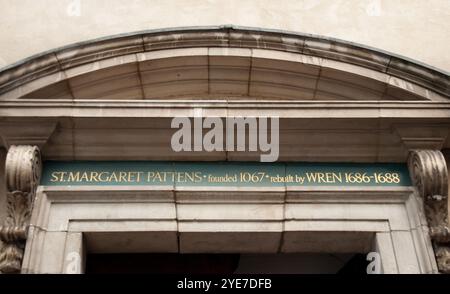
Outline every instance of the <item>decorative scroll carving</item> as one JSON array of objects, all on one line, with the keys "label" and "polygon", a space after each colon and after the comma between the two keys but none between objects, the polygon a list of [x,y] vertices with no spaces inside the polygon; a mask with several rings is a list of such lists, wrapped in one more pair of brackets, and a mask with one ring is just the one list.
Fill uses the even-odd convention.
[{"label": "decorative scroll carving", "polygon": [[450,233],[448,219],[448,172],[444,156],[440,151],[432,150],[412,150],[408,160],[408,165],[413,182],[417,188],[424,202],[424,208],[430,232],[430,236],[433,243],[434,249],[439,270],[444,273],[450,273]]},{"label": "decorative scroll carving", "polygon": [[7,193],[7,217],[3,226],[0,227],[0,239],[3,241],[4,245],[0,253],[0,271],[3,273],[16,273],[20,272],[28,226],[33,202],[36,189],[39,184],[42,166],[39,148],[35,146],[16,146],[12,145],[7,154],[5,166]]}]

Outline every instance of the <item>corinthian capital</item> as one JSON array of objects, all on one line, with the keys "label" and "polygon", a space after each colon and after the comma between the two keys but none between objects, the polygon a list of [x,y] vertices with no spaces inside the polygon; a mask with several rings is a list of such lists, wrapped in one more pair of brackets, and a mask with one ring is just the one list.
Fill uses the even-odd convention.
[{"label": "corinthian capital", "polygon": [[430,236],[433,243],[438,266],[440,271],[446,273],[450,273],[450,232],[448,224],[448,172],[444,156],[440,151],[434,150],[414,150],[410,152],[408,163],[410,174],[414,184],[417,188],[420,195],[423,199],[425,213],[430,231]]},{"label": "corinthian capital", "polygon": [[4,225],[0,227],[0,239],[5,243],[0,253],[0,271],[4,273],[15,273],[20,272],[30,215],[36,189],[39,184],[42,166],[39,148],[35,146],[28,146],[22,145],[18,146],[12,145],[9,150],[6,157],[5,170],[7,190],[7,216]]}]

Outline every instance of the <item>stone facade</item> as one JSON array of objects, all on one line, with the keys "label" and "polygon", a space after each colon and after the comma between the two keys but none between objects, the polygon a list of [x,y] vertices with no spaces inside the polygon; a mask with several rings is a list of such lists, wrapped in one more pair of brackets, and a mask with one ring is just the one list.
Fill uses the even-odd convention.
[{"label": "stone facade", "polygon": [[[2,35],[7,42],[1,42],[0,67],[6,66],[35,54],[66,45],[102,37],[139,31],[181,27],[233,25],[245,27],[265,28],[306,33],[345,40],[392,52],[449,71],[450,63],[447,47],[450,41],[446,28],[448,17],[448,0],[434,0],[432,4],[421,0],[398,1],[382,0],[283,0],[275,2],[271,0],[231,0],[227,1],[179,0],[156,1],[150,0],[134,0],[130,3],[119,0],[98,0],[94,1],[76,0],[47,0],[18,2],[11,0],[1,0],[0,4],[4,8],[0,26],[8,28]],[[17,19],[33,19],[33,22],[24,21],[17,25]],[[22,46],[31,42],[30,35],[34,46]],[[76,2],[81,3],[78,9]]]},{"label": "stone facade", "polygon": [[[378,252],[381,256],[383,273],[449,273],[450,241],[448,214],[450,127],[450,82],[447,55],[438,53],[447,46],[432,46],[432,50],[418,51],[422,43],[414,39],[415,47],[399,39],[384,38],[381,49],[395,48],[398,53],[415,53],[419,59],[443,66],[439,69],[381,50],[345,41],[312,35],[313,30],[289,32],[293,15],[288,13],[284,24],[280,22],[275,27],[282,30],[242,27],[234,25],[187,27],[147,30],[85,41],[90,34],[97,38],[107,31],[85,29],[83,34],[68,34],[72,41],[84,41],[55,50],[57,37],[51,43],[51,50],[10,65],[0,71],[0,220],[0,270],[4,273],[84,273],[87,253],[155,252],[204,253]],[[280,161],[375,163],[407,163],[414,186],[408,187],[303,187],[239,188],[131,186],[111,187],[39,186],[41,159],[63,161],[88,160],[257,161],[260,154],[235,151],[174,152],[170,147],[171,119],[176,116],[197,117],[277,116],[280,120]],[[251,6],[258,18],[250,23],[269,28],[271,21],[262,16],[265,9],[260,4]],[[416,8],[416,19],[441,18],[444,4],[439,2],[427,18]],[[32,53],[25,48],[7,56],[7,64]],[[309,7],[306,0],[302,8],[328,12],[325,2]],[[394,4],[383,2],[377,17],[386,17],[386,7]],[[351,40],[366,40],[360,33],[348,34]],[[421,37],[438,40],[431,31]],[[37,37],[35,51],[42,47],[42,41]],[[11,22],[10,18],[2,18],[0,24]],[[0,53],[11,44],[0,45]],[[213,15],[199,17],[206,22]],[[92,6],[82,1],[83,9]]]}]

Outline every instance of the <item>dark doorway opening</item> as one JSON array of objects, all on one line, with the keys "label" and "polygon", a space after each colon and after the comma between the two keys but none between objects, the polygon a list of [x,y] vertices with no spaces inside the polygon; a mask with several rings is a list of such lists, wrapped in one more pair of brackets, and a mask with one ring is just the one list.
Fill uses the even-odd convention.
[{"label": "dark doorway opening", "polygon": [[234,273],[255,274],[333,274],[365,275],[368,262],[365,254],[247,254],[201,254],[151,253],[123,254],[88,254],[86,261],[86,273],[90,274],[103,273],[118,273],[131,274],[135,273],[148,274],[221,274],[225,275]]},{"label": "dark doorway opening", "polygon": [[232,274],[237,268],[239,261],[239,254],[87,254],[86,273],[137,273],[160,274]]}]

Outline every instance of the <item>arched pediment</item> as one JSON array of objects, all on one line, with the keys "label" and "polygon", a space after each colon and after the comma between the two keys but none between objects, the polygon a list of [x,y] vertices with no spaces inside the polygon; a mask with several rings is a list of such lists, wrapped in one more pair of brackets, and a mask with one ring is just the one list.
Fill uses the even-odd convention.
[{"label": "arched pediment", "polygon": [[314,36],[283,32],[231,27],[205,27],[140,32],[79,43],[35,56],[0,71],[0,145],[6,147],[16,144],[39,145],[44,158],[56,160],[112,160],[255,160],[256,155],[245,152],[175,152],[169,147],[172,131],[170,120],[175,116],[190,117],[198,114],[223,118],[241,116],[278,116],[280,120],[280,161],[404,162],[410,149],[435,149],[450,148],[449,120],[450,116],[449,74],[442,71],[381,51],[342,41]]},{"label": "arched pediment", "polygon": [[225,26],[161,30],[140,32],[95,40],[72,45],[35,56],[0,71],[0,100],[22,99],[107,100],[148,100],[171,99],[204,100],[218,99],[233,100],[288,100],[415,101],[419,100],[446,101],[449,97],[449,75],[444,72],[385,52],[338,40],[302,34]]}]

